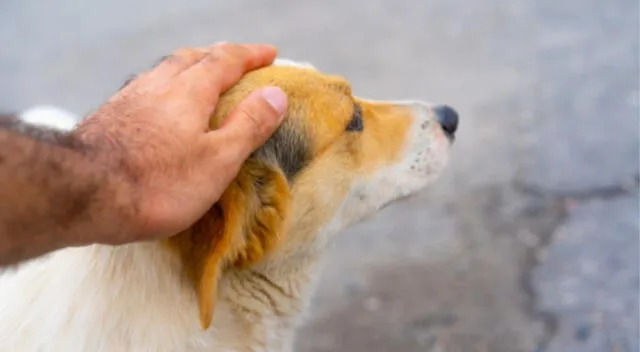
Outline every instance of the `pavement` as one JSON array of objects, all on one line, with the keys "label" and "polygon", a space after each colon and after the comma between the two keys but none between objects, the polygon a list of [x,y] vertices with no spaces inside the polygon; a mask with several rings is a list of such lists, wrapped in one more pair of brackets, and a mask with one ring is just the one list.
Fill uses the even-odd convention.
[{"label": "pavement", "polygon": [[269,42],[278,45],[283,56],[312,62],[322,70],[349,78],[357,95],[389,99],[413,97],[450,104],[462,114],[452,165],[434,185],[420,194],[383,210],[380,214],[344,232],[331,247],[309,318],[297,337],[297,351],[500,352],[638,352],[639,238],[638,180],[639,176],[639,6],[636,0],[495,0],[367,1],[327,0],[320,2],[239,0],[224,2],[197,0],[180,3],[166,0],[87,2],[76,0],[7,0],[0,2],[0,108],[17,110],[35,104],[50,103],[85,115],[115,91],[129,74],[143,69],[177,47],[206,44],[220,40]]}]

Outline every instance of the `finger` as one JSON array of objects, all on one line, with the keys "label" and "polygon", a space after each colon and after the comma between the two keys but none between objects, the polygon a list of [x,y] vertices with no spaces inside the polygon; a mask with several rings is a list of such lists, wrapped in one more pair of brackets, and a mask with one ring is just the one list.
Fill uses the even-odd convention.
[{"label": "finger", "polygon": [[131,77],[124,82],[120,89],[121,90],[136,81],[143,79],[147,81],[152,80],[158,80],[164,82],[197,63],[205,57],[216,47],[226,44],[226,42],[219,42],[215,44],[207,47],[186,47],[175,50],[172,54],[163,56],[155,63],[151,69]]},{"label": "finger", "polygon": [[208,54],[201,60],[180,74],[179,79],[183,80],[183,85],[189,87],[189,92],[192,98],[203,103],[206,112],[212,111],[219,95],[238,82],[243,75],[252,70],[266,66],[272,63],[277,53],[276,49],[272,46],[268,45],[253,44],[249,45],[231,44],[228,43],[212,47]]},{"label": "finger", "polygon": [[146,76],[155,78],[160,77],[164,77],[169,78],[175,76],[197,63],[208,55],[209,51],[203,48],[179,48],[171,54],[164,57],[146,74]]},{"label": "finger", "polygon": [[[215,93],[219,94],[227,90],[245,74],[250,71],[269,65],[273,62],[277,54],[277,50],[274,46],[263,44],[238,44],[225,43],[213,46],[208,49],[208,54],[199,62],[184,73],[186,75],[198,77],[205,87],[212,83],[215,89]],[[202,77],[211,78],[203,81]]]},{"label": "finger", "polygon": [[282,121],[287,109],[287,95],[278,87],[266,87],[252,93],[229,114],[220,128],[208,133],[208,142],[211,147],[217,149],[215,153],[225,159],[223,163],[232,169],[234,174],[249,155],[264,143],[275,131]]}]

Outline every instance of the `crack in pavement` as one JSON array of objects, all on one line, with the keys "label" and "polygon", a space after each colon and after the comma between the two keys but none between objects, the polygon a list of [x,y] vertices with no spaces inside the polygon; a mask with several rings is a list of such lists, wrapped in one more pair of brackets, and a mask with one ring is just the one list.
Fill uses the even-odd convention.
[{"label": "crack in pavement", "polygon": [[[529,206],[538,206],[546,208],[542,213],[553,214],[552,218],[546,225],[542,226],[534,232],[538,240],[537,245],[525,251],[524,262],[520,274],[520,287],[528,299],[523,308],[526,314],[543,323],[543,334],[539,337],[535,351],[544,351],[547,347],[557,332],[559,319],[554,312],[542,310],[538,308],[538,294],[532,282],[532,274],[535,267],[539,265],[541,261],[539,253],[547,248],[551,243],[556,230],[563,224],[568,215],[568,211],[560,198],[555,197],[550,201],[542,199],[551,197],[545,193],[533,193],[524,191],[514,184],[516,190],[525,198]],[[527,217],[528,221],[539,222],[532,218]]]},{"label": "crack in pavement", "polygon": [[[595,199],[611,199],[628,195],[640,188],[640,175],[636,174],[623,182],[611,186],[598,187],[575,191],[549,190],[538,186],[521,182],[517,178],[513,183],[514,189],[524,197],[526,202],[531,206],[540,206],[548,208],[543,212],[555,214],[551,222],[534,232],[538,240],[537,245],[526,252],[524,265],[521,274],[520,286],[529,299],[524,308],[526,313],[542,322],[544,326],[544,334],[539,340],[535,352],[544,352],[558,331],[559,319],[556,313],[538,308],[538,294],[533,284],[532,275],[533,271],[542,261],[540,253],[551,246],[557,230],[564,224],[571,213],[573,208],[572,201],[584,202]],[[536,220],[529,217],[525,217],[535,224]]]},{"label": "crack in pavement", "polygon": [[617,184],[572,191],[564,190],[556,190],[546,189],[537,185],[516,181],[514,185],[519,190],[526,194],[538,196],[550,196],[565,199],[569,199],[581,201],[591,200],[595,198],[606,199],[610,199],[629,194],[634,190],[638,190],[640,186],[640,174],[636,174]]}]

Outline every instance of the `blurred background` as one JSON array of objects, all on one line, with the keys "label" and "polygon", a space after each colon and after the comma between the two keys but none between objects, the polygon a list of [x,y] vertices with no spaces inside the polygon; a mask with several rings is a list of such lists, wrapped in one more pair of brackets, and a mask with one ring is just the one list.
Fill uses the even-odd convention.
[{"label": "blurred background", "polygon": [[637,0],[422,0],[226,1],[113,0],[99,2],[72,0],[4,0],[0,2],[0,109],[19,110],[38,104],[52,104],[82,115],[97,107],[117,89],[130,74],[147,68],[161,56],[183,46],[209,44],[220,40],[273,43],[280,48],[281,56],[311,62],[323,71],[348,77],[359,96],[387,99],[414,97],[455,106],[462,116],[451,167],[437,182],[418,196],[395,205],[340,235],[331,247],[310,317],[298,336],[297,351],[394,351],[567,352],[638,351],[638,288],[639,40],[639,8]]}]

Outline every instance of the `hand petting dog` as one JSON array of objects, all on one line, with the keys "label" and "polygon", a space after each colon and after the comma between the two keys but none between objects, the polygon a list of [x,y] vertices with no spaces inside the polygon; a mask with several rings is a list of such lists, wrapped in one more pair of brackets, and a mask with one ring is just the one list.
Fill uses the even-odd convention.
[{"label": "hand petting dog", "polygon": [[269,87],[257,90],[231,112],[219,129],[208,132],[209,120],[220,95],[236,83],[245,73],[271,64],[277,55],[273,46],[221,43],[210,47],[181,49],[164,59],[154,68],[136,77],[87,118],[67,137],[52,145],[37,138],[6,129],[0,129],[0,194],[3,199],[0,212],[0,265],[6,265],[67,246],[95,243],[116,244],[167,237],[186,229],[207,211],[220,196],[251,152],[264,143],[280,124],[287,108],[287,97],[279,88]]}]

